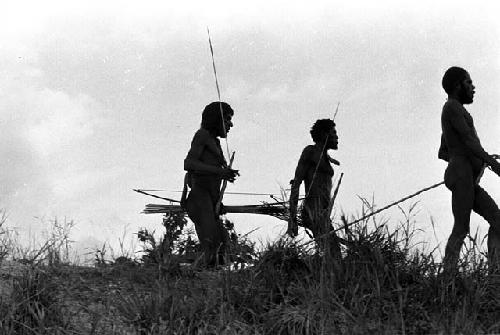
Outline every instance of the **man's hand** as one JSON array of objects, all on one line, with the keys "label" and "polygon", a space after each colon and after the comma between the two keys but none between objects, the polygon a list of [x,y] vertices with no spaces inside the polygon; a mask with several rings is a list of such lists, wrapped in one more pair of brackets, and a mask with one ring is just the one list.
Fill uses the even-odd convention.
[{"label": "man's hand", "polygon": [[219,214],[222,215],[227,214],[227,211],[223,203],[221,203],[220,206]]},{"label": "man's hand", "polygon": [[500,155],[495,154],[490,156],[494,159],[491,162],[490,166],[492,171],[499,176],[500,176],[500,163],[496,161],[496,160],[500,158]]},{"label": "man's hand", "polygon": [[297,236],[298,234],[298,226],[296,220],[296,218],[292,217],[289,220],[288,224],[288,228],[286,233],[292,238]]},{"label": "man's hand", "polygon": [[499,176],[500,176],[500,164],[494,164],[496,165],[492,165],[491,168],[493,172]]},{"label": "man's hand", "polygon": [[240,175],[239,172],[239,170],[235,170],[230,168],[225,168],[222,170],[221,177],[226,180],[227,180],[232,183],[236,178],[236,177]]}]

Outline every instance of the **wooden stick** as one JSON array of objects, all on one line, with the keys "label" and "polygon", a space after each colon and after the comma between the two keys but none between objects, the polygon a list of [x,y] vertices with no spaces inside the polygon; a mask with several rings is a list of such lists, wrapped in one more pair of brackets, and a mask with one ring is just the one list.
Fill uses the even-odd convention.
[{"label": "wooden stick", "polygon": [[328,217],[331,217],[331,211],[332,213],[334,203],[342,180],[344,173],[341,173],[340,177],[333,195],[330,201],[329,206],[327,211],[328,215]]},{"label": "wooden stick", "polygon": [[151,194],[139,189],[133,189],[133,191],[149,196],[160,199],[172,202],[180,203],[181,202],[177,200],[164,197],[162,197]]},{"label": "wooden stick", "polygon": [[342,227],[340,227],[322,235],[321,235],[314,239],[306,242],[300,246],[305,246],[317,240],[326,236],[331,235],[342,229],[346,229],[351,226],[359,222],[361,222],[372,216],[377,214],[387,209],[412,198],[422,193],[430,190],[440,186],[444,184],[444,181],[437,183],[430,186],[422,189],[414,193],[404,197],[379,209],[372,212],[364,216],[349,223],[345,223]]},{"label": "wooden stick", "polygon": [[[215,208],[215,213],[217,217],[220,215],[220,212],[222,201],[226,187],[227,187],[227,181],[226,178],[223,182]],[[232,164],[234,160],[234,158],[235,152],[233,151],[232,155],[231,155],[228,168],[230,169],[232,168]]]}]

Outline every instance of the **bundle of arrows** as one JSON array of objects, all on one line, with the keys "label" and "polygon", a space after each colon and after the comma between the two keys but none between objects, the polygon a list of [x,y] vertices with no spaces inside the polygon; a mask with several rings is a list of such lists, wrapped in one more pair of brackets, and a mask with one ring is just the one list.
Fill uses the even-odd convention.
[{"label": "bundle of arrows", "polygon": [[[258,205],[241,205],[223,206],[222,213],[239,213],[254,214],[267,215],[275,217],[279,219],[287,221],[289,216],[288,208],[285,204],[281,203],[265,203]],[[186,211],[178,204],[147,204],[142,213],[148,214],[169,213],[185,213]]]}]

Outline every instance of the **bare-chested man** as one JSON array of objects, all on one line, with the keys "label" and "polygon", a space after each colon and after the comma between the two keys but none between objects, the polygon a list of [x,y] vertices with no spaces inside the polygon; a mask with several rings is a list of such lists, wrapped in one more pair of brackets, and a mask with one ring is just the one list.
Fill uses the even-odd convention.
[{"label": "bare-chested man", "polygon": [[452,273],[456,270],[462,244],[470,228],[470,217],[472,209],[484,218],[490,225],[488,236],[488,259],[491,271],[498,271],[500,264],[500,210],[495,202],[479,184],[479,180],[485,167],[490,166],[493,171],[500,176],[500,164],[496,161],[497,155],[491,155],[486,152],[481,145],[471,116],[463,105],[472,103],[475,91],[470,75],[466,70],[458,67],[451,67],[445,73],[442,79],[442,86],[449,97],[443,107],[441,116],[442,136],[438,157],[448,162],[444,177],[445,183],[452,193],[452,208],[454,219],[453,229],[447,243],[443,262],[445,272]]},{"label": "bare-chested man", "polygon": [[237,170],[229,168],[223,154],[218,137],[225,138],[233,124],[231,120],[234,113],[230,105],[224,102],[213,102],[206,106],[202,114],[201,128],[194,135],[190,149],[184,161],[184,168],[187,172],[187,182],[191,189],[185,205],[190,219],[194,222],[196,231],[204,254],[204,261],[207,266],[213,266],[223,263],[227,239],[227,233],[215,209],[219,198],[222,179],[233,182],[238,174]]},{"label": "bare-chested man", "polygon": [[334,171],[330,163],[339,164],[336,160],[330,158],[327,152],[330,149],[336,150],[338,147],[338,138],[334,121],[329,119],[320,119],[315,122],[310,131],[311,136],[315,144],[306,146],[303,150],[296,169],[294,178],[291,182],[290,207],[290,219],[287,232],[292,237],[296,236],[298,232],[297,215],[297,209],[300,185],[304,180],[306,194],[303,205],[301,215],[302,226],[312,231],[314,238],[317,238],[331,232],[324,240],[320,238],[318,242],[320,246],[324,245],[328,245],[328,249],[335,259],[340,259],[340,246],[336,235],[332,232],[333,228],[331,224],[329,209]]}]

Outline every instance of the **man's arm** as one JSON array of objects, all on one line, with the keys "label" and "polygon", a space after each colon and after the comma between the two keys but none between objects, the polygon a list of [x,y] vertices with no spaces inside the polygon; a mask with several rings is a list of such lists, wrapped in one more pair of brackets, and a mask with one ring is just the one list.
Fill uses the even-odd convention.
[{"label": "man's arm", "polygon": [[187,171],[191,171],[206,172],[214,174],[220,174],[222,169],[214,165],[207,164],[201,160],[202,154],[210,139],[204,131],[200,130],[195,133],[195,134],[191,143],[190,149],[184,161],[184,169]]},{"label": "man's arm", "polygon": [[203,152],[212,140],[209,134],[203,130],[198,130],[195,134],[192,141],[190,149],[184,161],[184,169],[187,171],[193,171],[209,173],[221,176],[221,178],[226,179],[232,182],[239,174],[237,170],[235,170],[228,168],[223,168],[219,166],[208,164],[202,161],[201,158]]},{"label": "man's arm", "polygon": [[459,110],[451,109],[447,115],[450,121],[452,126],[459,135],[462,140],[469,150],[476,156],[482,159],[486,164],[490,166],[495,173],[500,176],[500,164],[490,155],[484,150],[472,128],[468,125],[463,114]]},{"label": "man's arm", "polygon": [[288,228],[287,232],[292,238],[298,234],[297,215],[297,210],[300,187],[303,180],[305,179],[308,167],[308,153],[305,148],[302,153],[296,168],[294,178],[291,182],[291,190],[289,202],[290,214],[290,218],[288,224]]},{"label": "man's arm", "polygon": [[438,158],[443,160],[447,162],[449,161],[449,153],[448,148],[445,141],[444,136],[444,135],[441,136],[441,140],[440,147],[438,153]]}]

